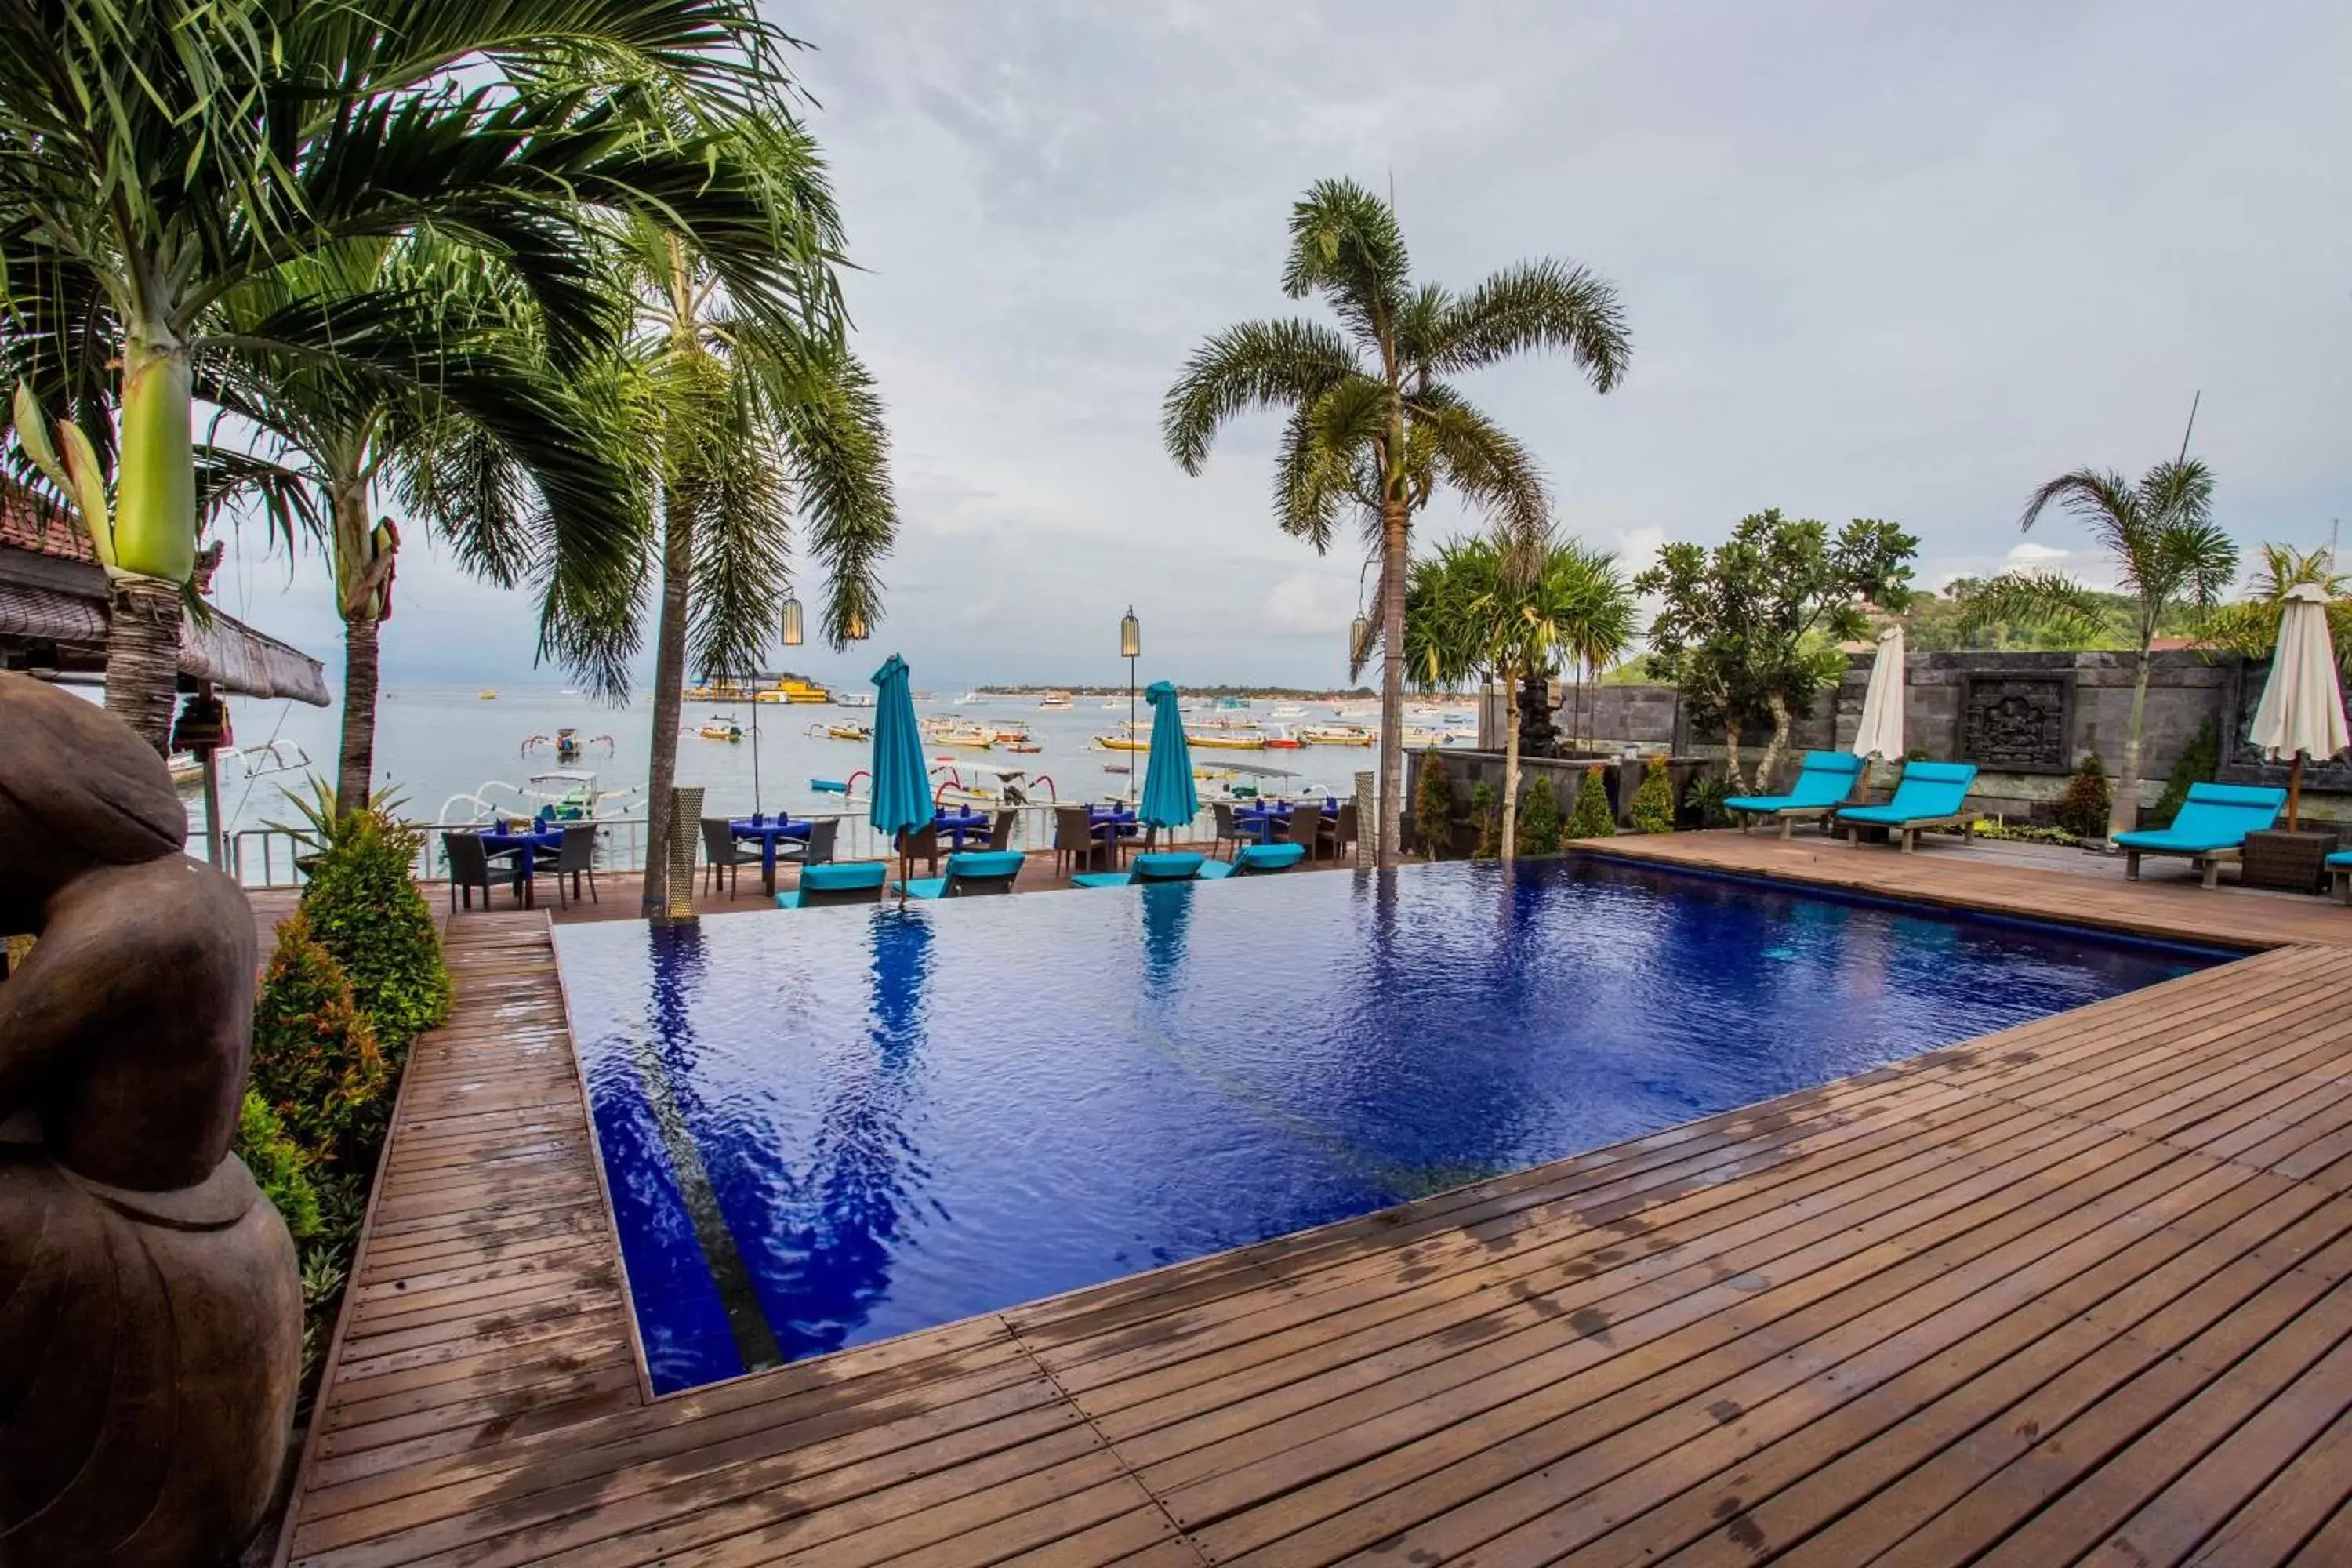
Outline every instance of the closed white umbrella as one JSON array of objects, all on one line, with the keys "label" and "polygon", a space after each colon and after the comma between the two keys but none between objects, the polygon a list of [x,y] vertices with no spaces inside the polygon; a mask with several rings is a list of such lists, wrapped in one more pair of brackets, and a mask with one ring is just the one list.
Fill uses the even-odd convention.
[{"label": "closed white umbrella", "polygon": [[1890,624],[1880,631],[1878,650],[1866,689],[1860,724],[1849,750],[1866,763],[1873,755],[1895,763],[1904,758],[1905,637],[1901,624]]},{"label": "closed white umbrella", "polygon": [[2327,758],[2351,745],[2326,614],[2327,595],[2318,584],[2300,584],[2287,591],[2271,672],[2252,722],[2250,739],[2273,760],[2292,756],[2288,808],[2288,828],[2295,828],[2305,758]]}]

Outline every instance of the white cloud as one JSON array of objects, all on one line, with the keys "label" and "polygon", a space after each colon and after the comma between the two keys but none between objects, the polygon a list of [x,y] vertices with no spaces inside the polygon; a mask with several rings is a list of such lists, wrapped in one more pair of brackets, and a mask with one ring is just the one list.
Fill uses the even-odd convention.
[{"label": "white cloud", "polygon": [[1283,579],[1265,596],[1262,617],[1265,631],[1283,636],[1330,636],[1336,648],[1359,607],[1351,585],[1327,574],[1297,573]]}]

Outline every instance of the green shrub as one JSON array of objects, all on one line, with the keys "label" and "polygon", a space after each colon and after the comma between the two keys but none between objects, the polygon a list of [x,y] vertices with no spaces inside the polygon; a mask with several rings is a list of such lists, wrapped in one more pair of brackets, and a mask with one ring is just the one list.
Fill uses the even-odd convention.
[{"label": "green shrub", "polygon": [[396,1061],[415,1036],[441,1023],[446,1016],[451,992],[432,913],[410,877],[423,835],[397,821],[381,799],[362,810],[338,816],[332,809],[331,794],[321,782],[318,802],[297,802],[310,823],[309,836],[316,847],[300,905],[316,937],[345,973],[359,1006],[372,1020],[381,1049]]},{"label": "green shrub", "polygon": [[2221,766],[2221,746],[2217,720],[2210,714],[2204,718],[2190,744],[2172,768],[2162,795],[2141,826],[2156,829],[2169,827],[2193,784],[2216,780]]},{"label": "green shrub", "polygon": [[1631,824],[1634,832],[1642,834],[1673,833],[1675,826],[1675,805],[1670,767],[1665,757],[1653,757],[1647,764],[1643,781],[1636,790],[1630,806]]},{"label": "green shrub", "polygon": [[1493,858],[1500,854],[1500,817],[1498,795],[1491,784],[1480,779],[1473,787],[1470,803],[1471,817],[1477,829],[1477,841],[1474,855],[1479,858]]},{"label": "green shrub", "polygon": [[248,1089],[243,1099],[232,1150],[246,1164],[263,1193],[276,1207],[297,1242],[305,1241],[319,1233],[321,1219],[318,1194],[308,1174],[309,1161],[261,1094]]},{"label": "green shrub", "polygon": [[1566,837],[1570,839],[1609,837],[1616,833],[1617,827],[1606,791],[1601,767],[1594,765],[1586,769],[1566,826]]},{"label": "green shrub", "polygon": [[1413,806],[1413,823],[1426,858],[1432,860],[1441,859],[1450,851],[1455,800],[1452,783],[1437,750],[1431,748],[1424,752]]},{"label": "green shrub", "polygon": [[2058,826],[2082,838],[2102,838],[2106,833],[2112,811],[2112,795],[2101,758],[2095,752],[2086,755],[2056,805],[2055,817]]},{"label": "green shrub", "polygon": [[389,1112],[385,1094],[390,1074],[370,1018],[356,1006],[353,988],[328,950],[313,936],[308,913],[299,911],[282,925],[256,1006],[250,1084],[290,1136],[321,1166],[365,1173]]},{"label": "green shrub", "polygon": [[1517,826],[1517,852],[1528,855],[1549,855],[1558,853],[1562,843],[1563,815],[1557,793],[1549,777],[1539,772],[1529,780],[1526,799],[1522,805]]},{"label": "green shrub", "polygon": [[1704,828],[1716,828],[1729,826],[1731,818],[1723,803],[1735,794],[1734,784],[1724,773],[1709,773],[1695,779],[1687,793],[1687,802],[1700,826]]}]

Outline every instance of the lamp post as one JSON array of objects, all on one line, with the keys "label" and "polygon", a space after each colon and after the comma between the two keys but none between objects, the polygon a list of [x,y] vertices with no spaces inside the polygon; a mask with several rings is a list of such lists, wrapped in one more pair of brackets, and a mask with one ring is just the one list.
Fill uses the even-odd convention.
[{"label": "lamp post", "polygon": [[[1119,624],[1119,655],[1129,660],[1130,667],[1130,721],[1128,734],[1131,742],[1136,734],[1138,721],[1136,663],[1140,652],[1139,622],[1131,604]],[[1134,777],[1130,771],[1130,785],[1134,786]]]}]

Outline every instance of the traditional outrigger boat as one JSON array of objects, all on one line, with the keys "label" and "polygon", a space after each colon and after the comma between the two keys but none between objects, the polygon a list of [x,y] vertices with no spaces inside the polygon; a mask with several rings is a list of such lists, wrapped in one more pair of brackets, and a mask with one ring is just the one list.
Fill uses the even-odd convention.
[{"label": "traditional outrigger boat", "polygon": [[731,716],[723,714],[713,716],[700,724],[696,732],[702,738],[740,743],[744,732]]},{"label": "traditional outrigger boat", "polygon": [[804,733],[813,736],[822,734],[831,739],[856,742],[871,742],[872,732],[869,727],[858,723],[812,723]]},{"label": "traditional outrigger boat", "polygon": [[[544,816],[554,821],[593,821],[617,801],[619,815],[627,815],[642,786],[604,790],[595,773],[577,770],[557,770],[530,775],[521,786],[497,780],[485,781],[477,791],[452,795],[441,806],[437,819],[446,824],[488,821],[497,816],[530,817]],[[452,809],[461,805],[467,808],[462,814]],[[499,800],[499,796],[514,796],[512,801]]]}]

